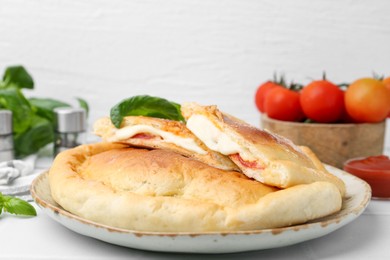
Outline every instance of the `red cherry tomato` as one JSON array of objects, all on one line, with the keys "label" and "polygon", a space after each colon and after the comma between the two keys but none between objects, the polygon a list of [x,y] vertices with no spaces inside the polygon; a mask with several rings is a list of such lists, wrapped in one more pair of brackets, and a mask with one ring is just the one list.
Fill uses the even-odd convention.
[{"label": "red cherry tomato", "polygon": [[258,88],[255,95],[255,102],[256,106],[260,112],[264,113],[265,111],[264,107],[265,99],[267,95],[270,90],[276,87],[280,87],[282,86],[278,84],[271,81],[267,81],[258,87]]},{"label": "red cherry tomato", "polygon": [[299,97],[299,93],[282,87],[278,87],[270,90],[267,95],[265,100],[264,107],[267,114],[270,118],[286,121],[299,121],[303,120],[304,116],[300,104]]},{"label": "red cherry tomato", "polygon": [[342,90],[337,86],[330,82],[326,80],[320,80],[312,82],[302,89],[300,97],[300,101],[304,114],[309,118],[317,122],[322,123],[331,123],[335,122],[339,120],[343,117],[344,105],[344,94]]}]

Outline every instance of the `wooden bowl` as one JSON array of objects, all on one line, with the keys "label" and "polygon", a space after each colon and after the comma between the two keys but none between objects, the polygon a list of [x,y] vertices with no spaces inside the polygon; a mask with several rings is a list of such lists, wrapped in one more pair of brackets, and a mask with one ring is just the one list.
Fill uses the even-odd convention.
[{"label": "wooden bowl", "polygon": [[329,164],[338,168],[342,168],[345,161],[352,158],[379,155],[383,154],[385,131],[385,122],[377,123],[351,124],[331,124],[305,123],[289,122],[272,119],[262,114],[261,123],[262,128],[285,137],[289,139],[298,145],[304,145],[310,147],[322,162]]}]

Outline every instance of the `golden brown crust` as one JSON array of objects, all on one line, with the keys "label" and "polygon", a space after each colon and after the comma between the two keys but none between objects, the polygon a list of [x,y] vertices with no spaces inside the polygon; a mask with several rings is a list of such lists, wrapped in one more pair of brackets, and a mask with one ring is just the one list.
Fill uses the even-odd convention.
[{"label": "golden brown crust", "polygon": [[[211,150],[200,141],[192,132],[188,130],[184,123],[177,121],[149,117],[137,116],[128,116],[123,119],[121,126],[121,130],[126,127],[143,125],[150,126],[156,129],[167,132],[179,137],[192,139],[194,143],[204,151],[204,153],[199,153],[189,150],[186,148],[173,143],[160,137],[158,138],[122,138],[113,142],[120,143],[138,147],[157,149],[167,149],[198,160],[220,169],[240,171],[238,167],[226,156]],[[110,142],[118,131],[107,116],[96,121],[94,125],[94,133],[102,138],[105,142]]]},{"label": "golden brown crust", "polygon": [[216,106],[204,106],[194,103],[186,103],[181,106],[183,115],[187,120],[194,115],[203,115],[219,129],[225,133],[246,152],[254,157],[259,161],[261,165],[260,169],[249,168],[241,163],[237,156],[230,157],[245,174],[269,185],[273,185],[282,188],[290,187],[298,184],[311,183],[317,181],[328,181],[336,185],[339,189],[341,194],[345,195],[345,185],[341,180],[326,171],[322,164],[310,149],[298,147],[289,140],[285,138],[254,127],[238,119],[219,111]]},{"label": "golden brown crust", "polygon": [[212,231],[257,229],[279,227],[301,223],[336,212],[341,208],[341,198],[336,186],[327,182],[317,182],[306,185],[299,185],[289,189],[279,190],[249,179],[239,173],[220,170],[197,161],[166,150],[149,150],[129,148],[120,144],[99,143],[99,144],[84,145],[61,153],[56,157],[49,172],[49,178],[52,196],[63,208],[73,213],[96,222],[116,227],[136,230],[155,231]]},{"label": "golden brown crust", "polygon": [[305,167],[316,168],[312,161],[300,148],[296,146],[289,140],[280,136],[271,133],[267,131],[261,130],[241,121],[237,121],[237,120],[227,115],[224,114],[222,122],[231,129],[241,136],[244,137],[246,142],[251,145],[255,146],[261,150],[264,155],[270,160],[286,160],[293,159],[297,163]]},{"label": "golden brown crust", "polygon": [[[192,133],[186,128],[185,124],[182,123],[178,121],[163,119],[151,117],[139,116],[127,116],[125,117],[124,117],[122,122],[121,127],[123,127],[131,125],[140,125],[140,124],[152,126],[164,131],[170,132],[174,134],[179,136],[186,137],[192,136]],[[104,119],[107,120],[108,118]]]}]

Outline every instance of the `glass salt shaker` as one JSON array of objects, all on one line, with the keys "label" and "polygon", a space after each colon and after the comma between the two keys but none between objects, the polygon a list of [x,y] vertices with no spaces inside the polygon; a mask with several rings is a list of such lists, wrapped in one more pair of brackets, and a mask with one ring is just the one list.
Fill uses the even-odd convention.
[{"label": "glass salt shaker", "polygon": [[86,111],[81,108],[74,108],[65,107],[61,108],[54,109],[55,117],[54,156],[63,151],[77,146],[85,143],[86,133]]},{"label": "glass salt shaker", "polygon": [[8,110],[0,110],[0,162],[5,161],[9,161],[14,159],[14,146],[13,139],[12,118],[12,111]]}]

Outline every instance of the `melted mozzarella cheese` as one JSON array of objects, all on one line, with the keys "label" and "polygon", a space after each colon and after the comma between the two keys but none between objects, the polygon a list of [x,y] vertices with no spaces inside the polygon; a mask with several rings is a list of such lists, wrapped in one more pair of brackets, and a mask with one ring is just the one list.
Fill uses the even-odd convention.
[{"label": "melted mozzarella cheese", "polygon": [[187,121],[187,127],[202,141],[206,144],[206,146],[212,150],[217,151],[225,155],[229,155],[233,154],[242,153],[242,148],[236,143],[227,135],[219,129],[209,120],[205,116],[199,115],[192,115]]},{"label": "melted mozzarella cheese", "polygon": [[251,152],[234,141],[227,134],[222,131],[217,127],[206,117],[202,115],[192,115],[187,121],[187,128],[191,130],[207,147],[222,154],[227,155],[239,154],[242,159],[249,162],[257,161],[257,158],[253,156]]},{"label": "melted mozzarella cheese", "polygon": [[113,136],[109,141],[114,142],[130,138],[138,134],[146,133],[158,136],[162,138],[164,142],[171,143],[188,150],[200,154],[207,154],[207,152],[200,147],[192,138],[184,138],[162,130],[154,128],[148,125],[135,125],[133,126],[127,126],[116,130]]}]

